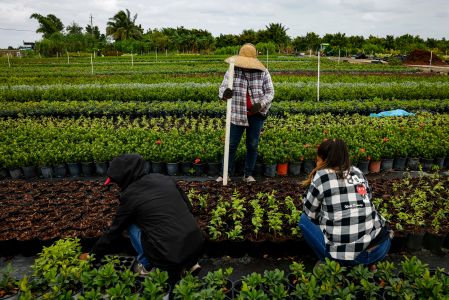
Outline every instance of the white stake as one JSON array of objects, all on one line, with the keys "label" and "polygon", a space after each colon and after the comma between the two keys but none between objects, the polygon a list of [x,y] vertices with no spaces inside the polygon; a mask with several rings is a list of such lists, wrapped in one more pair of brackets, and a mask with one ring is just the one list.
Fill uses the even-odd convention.
[{"label": "white stake", "polygon": [[431,50],[430,62],[430,66],[432,66],[433,50],[432,52]]},{"label": "white stake", "polygon": [[[229,155],[230,136],[231,118],[232,98],[225,101],[227,101],[226,119],[225,138],[224,160],[223,173],[223,185],[226,186],[228,182]],[[228,77],[227,81],[228,85],[228,88],[233,89],[234,67],[234,61],[232,58],[229,62]]]},{"label": "white stake", "polygon": [[131,57],[132,67],[134,66],[133,57],[133,53],[131,53]]},{"label": "white stake", "polygon": [[11,67],[9,55],[9,53],[7,53],[7,56],[9,68]]},{"label": "white stake", "polygon": [[94,72],[93,61],[93,56],[92,53],[90,59],[91,57],[91,73],[93,76]]},{"label": "white stake", "polygon": [[320,85],[320,50],[318,50],[318,64],[317,75],[318,73],[317,78],[317,101],[319,101]]},{"label": "white stake", "polygon": [[310,48],[309,50],[309,58],[311,58],[312,54],[312,52]]}]

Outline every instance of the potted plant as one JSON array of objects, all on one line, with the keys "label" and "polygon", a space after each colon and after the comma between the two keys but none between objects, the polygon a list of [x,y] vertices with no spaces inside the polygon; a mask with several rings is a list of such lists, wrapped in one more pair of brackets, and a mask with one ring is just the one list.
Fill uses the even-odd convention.
[{"label": "potted plant", "polygon": [[276,167],[277,165],[275,152],[276,148],[267,141],[264,142],[259,145],[259,152],[261,155],[264,166],[264,176],[271,177],[275,177],[276,175]]},{"label": "potted plant", "polygon": [[174,299],[194,299],[193,295],[200,291],[203,286],[203,284],[199,278],[195,277],[191,274],[188,274],[178,282],[175,286],[173,290],[173,295]]},{"label": "potted plant", "polygon": [[299,176],[302,165],[304,158],[304,153],[302,145],[298,143],[293,143],[291,146],[288,167],[288,173],[292,176]]},{"label": "potted plant", "polygon": [[155,299],[160,300],[165,299],[170,292],[170,286],[168,282],[169,277],[167,272],[156,269],[148,274],[145,278],[142,285],[143,285],[142,296],[146,299]]},{"label": "potted plant", "polygon": [[304,153],[304,158],[303,165],[304,171],[306,174],[310,174],[315,167],[316,166],[315,162],[316,154],[317,156],[316,148],[313,144],[307,143],[303,145]]},{"label": "potted plant", "polygon": [[276,152],[276,162],[277,160],[276,173],[280,176],[286,176],[288,171],[288,163],[290,155],[289,154],[285,148],[281,147],[279,147],[279,148]]},{"label": "potted plant", "polygon": [[221,291],[222,293],[230,298],[234,297],[233,296],[232,293],[232,289],[233,285],[231,280],[229,280],[229,278],[234,270],[231,268],[227,268],[227,269],[223,271],[222,269],[216,270],[218,271],[208,272],[203,278],[204,283],[205,281],[205,286],[206,288],[210,288]]},{"label": "potted plant", "polygon": [[385,172],[391,171],[393,167],[393,164],[395,152],[395,148],[394,141],[391,141],[389,137],[385,137],[382,139],[381,148],[381,158],[382,156],[381,165],[381,170]]},{"label": "potted plant", "polygon": [[164,150],[162,154],[162,159],[165,163],[166,161],[167,174],[171,176],[178,175],[179,171],[179,164],[178,166],[179,155],[178,150],[179,152],[179,147],[178,140],[176,140],[170,139],[170,140],[166,142],[164,146]]},{"label": "potted plant", "polygon": [[17,281],[12,277],[12,274],[13,270],[11,264],[12,263],[8,263],[0,275],[0,299],[4,299],[13,300],[17,299],[17,295],[19,290]]}]

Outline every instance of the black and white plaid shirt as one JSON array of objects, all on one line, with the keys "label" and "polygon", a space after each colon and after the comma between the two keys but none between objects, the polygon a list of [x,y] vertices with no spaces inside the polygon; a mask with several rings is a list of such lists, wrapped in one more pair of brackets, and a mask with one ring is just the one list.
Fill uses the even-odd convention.
[{"label": "black and white plaid shirt", "polygon": [[[244,71],[236,66],[234,73],[233,92],[231,116],[231,123],[242,126],[249,126],[247,118],[247,112],[246,93],[249,92],[252,104],[257,103],[261,103],[261,114],[266,115],[271,105],[271,103],[274,97],[274,89],[270,74],[269,74],[268,70],[262,71]],[[222,83],[219,89],[219,98],[221,99],[228,85],[228,72],[226,72]]]},{"label": "black and white plaid shirt", "polygon": [[[357,167],[351,167],[349,175],[344,179],[338,179],[336,172],[330,169],[326,169],[320,170],[316,173],[303,201],[303,211],[312,219],[318,221],[321,230],[324,234],[326,249],[332,258],[340,260],[353,260],[363,251],[367,249],[370,243],[380,232],[385,223],[385,219],[379,215],[371,201],[372,194],[367,181],[362,172]],[[366,191],[366,195],[364,196],[357,192],[357,181],[352,179],[354,175],[362,181]]]}]

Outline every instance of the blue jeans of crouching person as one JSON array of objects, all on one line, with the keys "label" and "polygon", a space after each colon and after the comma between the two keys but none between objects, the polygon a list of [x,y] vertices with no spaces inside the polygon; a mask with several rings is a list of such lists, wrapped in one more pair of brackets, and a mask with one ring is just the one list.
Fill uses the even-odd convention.
[{"label": "blue jeans of crouching person", "polygon": [[[324,239],[324,235],[319,226],[313,223],[307,215],[303,213],[300,218],[299,222],[299,226],[305,239],[307,243],[312,249],[321,261],[323,261],[327,258],[334,260],[326,250],[326,247]],[[365,250],[358,255],[355,260],[351,261],[341,260],[337,260],[341,265],[348,266],[359,265],[357,264],[369,265],[373,264],[383,259],[387,255],[391,245],[391,239],[387,237],[387,239],[369,250]]]},{"label": "blue jeans of crouching person", "polygon": [[144,254],[144,252],[141,241],[141,230],[137,225],[133,224],[131,224],[128,228],[128,234],[130,238],[131,243],[134,249],[136,250],[137,254],[137,261],[140,263],[148,270],[151,268],[151,264],[147,258]]}]

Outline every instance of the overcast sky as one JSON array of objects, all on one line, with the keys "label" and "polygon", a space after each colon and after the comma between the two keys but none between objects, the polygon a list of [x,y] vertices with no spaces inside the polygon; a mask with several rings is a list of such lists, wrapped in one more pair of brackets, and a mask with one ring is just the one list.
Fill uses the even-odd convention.
[{"label": "overcast sky", "polygon": [[16,47],[22,44],[22,41],[33,41],[41,39],[41,35],[34,33],[38,26],[37,21],[28,17],[35,12],[43,15],[54,14],[67,26],[74,21],[84,28],[90,21],[89,15],[93,15],[93,24],[98,26],[104,34],[108,19],[120,10],[129,9],[132,15],[138,14],[136,23],[142,25],[144,29],[183,26],[187,28],[206,29],[216,36],[220,34],[239,34],[244,29],[260,30],[270,23],[281,23],[288,28],[287,32],[292,38],[313,31],[322,36],[327,33],[341,32],[347,35],[362,35],[368,38],[370,34],[383,37],[389,34],[396,36],[408,33],[422,37],[449,38],[449,0],[441,0],[307,0],[245,0],[175,0],[169,1],[91,0],[0,0],[0,48],[11,46]]}]

